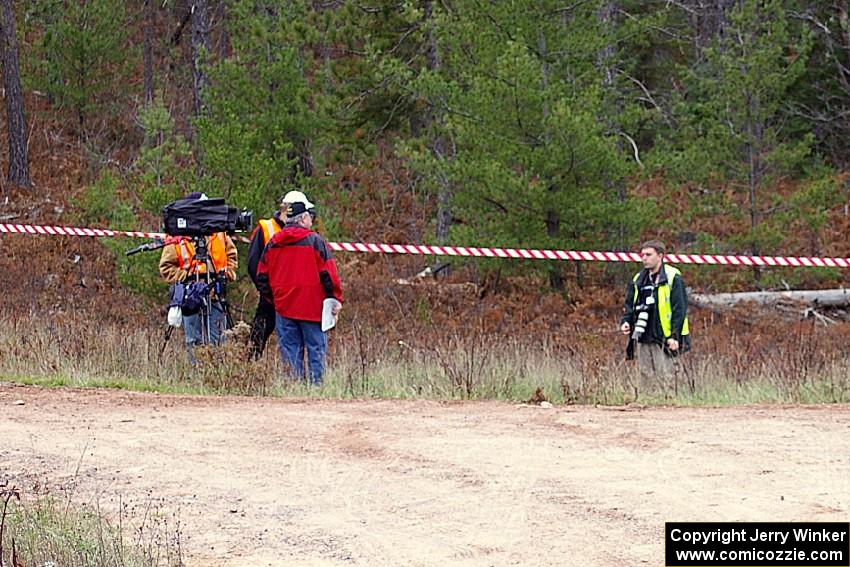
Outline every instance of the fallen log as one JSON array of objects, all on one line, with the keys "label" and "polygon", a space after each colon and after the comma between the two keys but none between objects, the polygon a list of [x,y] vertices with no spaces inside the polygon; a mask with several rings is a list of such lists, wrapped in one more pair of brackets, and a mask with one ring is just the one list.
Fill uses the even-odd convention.
[{"label": "fallen log", "polygon": [[773,305],[781,303],[797,303],[806,304],[812,307],[842,307],[850,305],[850,289],[842,289],[774,291],[730,293],[708,294],[689,294],[688,299],[690,304],[700,307],[709,307],[713,306],[730,307],[742,302],[750,302],[763,305]]}]

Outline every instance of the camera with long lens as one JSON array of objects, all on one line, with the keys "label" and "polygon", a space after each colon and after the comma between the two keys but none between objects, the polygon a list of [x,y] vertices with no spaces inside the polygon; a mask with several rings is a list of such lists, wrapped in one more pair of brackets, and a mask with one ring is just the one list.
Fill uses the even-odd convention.
[{"label": "camera with long lens", "polygon": [[654,293],[655,287],[652,285],[645,285],[640,287],[639,292],[639,301],[635,309],[637,315],[634,324],[634,329],[631,336],[632,340],[639,340],[646,331],[649,321],[651,308],[655,303],[655,298]]},{"label": "camera with long lens", "polygon": [[205,237],[218,232],[232,233],[252,230],[253,226],[253,212],[244,209],[240,211],[237,207],[226,205],[224,198],[210,198],[206,199],[183,199],[172,202],[163,208],[162,215],[164,231],[171,236]]},{"label": "camera with long lens", "polygon": [[631,336],[632,340],[639,340],[646,330],[649,318],[649,308],[645,304],[637,308],[638,312],[633,331]]}]

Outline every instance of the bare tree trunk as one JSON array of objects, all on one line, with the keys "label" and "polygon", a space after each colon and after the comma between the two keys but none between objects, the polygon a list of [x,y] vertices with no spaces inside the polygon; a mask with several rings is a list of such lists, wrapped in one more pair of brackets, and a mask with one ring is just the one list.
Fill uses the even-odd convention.
[{"label": "bare tree trunk", "polygon": [[306,177],[314,177],[314,161],[310,147],[310,139],[299,140],[296,148],[297,158],[295,166],[302,175]]},{"label": "bare tree trunk", "polygon": [[[599,51],[597,55],[597,66],[602,74],[603,100],[602,111],[603,115],[599,117],[609,135],[617,135],[616,148],[620,156],[626,151],[621,135],[622,129],[617,119],[622,113],[622,103],[616,80],[617,69],[615,58],[616,51],[613,37]],[[619,8],[617,0],[609,0],[603,3],[595,14],[602,30],[615,29],[618,24],[615,18]],[[615,195],[620,207],[624,210],[628,194],[625,179],[621,178],[608,178],[605,183],[609,192]],[[625,217],[621,216],[618,224],[613,229],[609,235],[616,250],[624,251],[628,249],[626,222]],[[618,280],[622,280],[628,277],[628,266],[622,263],[606,267],[606,272]]]},{"label": "bare tree trunk", "polygon": [[[748,166],[747,176],[748,190],[748,203],[753,239],[751,243],[751,253],[755,256],[761,255],[761,250],[757,240],[758,235],[757,229],[761,221],[761,213],[759,209],[761,186],[764,174],[762,162],[762,152],[764,148],[764,125],[752,117],[757,116],[756,109],[752,107],[757,104],[753,96],[747,96],[748,101],[746,130],[748,138],[745,148]],[[761,271],[760,266],[753,266],[754,282],[760,285]]]},{"label": "bare tree trunk", "polygon": [[[612,62],[615,52],[614,44],[609,41],[600,50],[597,56],[597,65],[600,69],[603,75],[603,85],[607,91],[611,90],[614,86],[615,82],[615,70]],[[606,30],[612,27],[617,9],[617,3],[613,0],[608,0],[600,6],[596,14],[601,29]]]},{"label": "bare tree trunk", "polygon": [[192,0],[190,7],[191,13],[191,32],[194,104],[195,116],[203,115],[205,108],[203,99],[204,91],[210,86],[210,79],[203,68],[210,53],[210,29],[208,7],[208,0]]},{"label": "bare tree trunk", "polygon": [[688,18],[693,34],[693,45],[697,61],[702,61],[705,50],[713,41],[724,37],[728,26],[728,12],[737,0],[691,0],[684,5],[688,13]]},{"label": "bare tree trunk", "polygon": [[715,35],[721,38],[725,37],[727,29],[729,25],[729,20],[728,16],[729,12],[740,0],[715,0],[714,22],[715,28]]},{"label": "bare tree trunk", "polygon": [[[622,110],[622,106],[616,84],[615,47],[613,41],[609,41],[598,53],[597,65],[603,76],[602,82],[604,93],[604,102],[603,109],[605,116],[601,117],[605,125],[608,134],[618,134],[622,130],[616,120]],[[597,18],[603,29],[610,29],[616,25],[614,17],[618,10],[617,2],[612,0],[603,3],[597,13]],[[627,195],[625,183],[622,179],[617,180],[610,180],[606,183],[612,190],[616,191],[617,197],[621,204],[625,203]],[[617,227],[618,235],[618,240],[617,244],[621,249],[625,249],[625,224],[622,219]],[[618,137],[617,148],[621,154],[625,150],[622,142]]]},{"label": "bare tree trunk", "polygon": [[152,38],[153,12],[151,0],[144,0],[143,27],[143,52],[144,74],[144,99],[146,106],[152,102],[154,89],[153,66],[153,42]]},{"label": "bare tree trunk", "polygon": [[[446,176],[440,173],[438,179],[436,238],[439,245],[447,242],[452,221],[451,210],[451,204],[453,197],[451,185]],[[430,150],[438,162],[452,159],[452,152],[449,144],[440,131],[443,123],[443,110],[435,105],[428,118],[428,126],[431,131]],[[433,16],[433,0],[425,0],[423,5],[424,11],[424,24],[429,27],[426,48],[426,61],[427,67],[430,71],[439,72],[441,68],[441,61],[435,35],[430,23]]]},{"label": "bare tree trunk", "polygon": [[726,293],[710,294],[688,294],[689,303],[701,307],[710,306],[731,307],[742,302],[749,302],[768,305],[785,302],[796,302],[809,304],[813,306],[828,307],[844,307],[850,304],[850,289],[840,289],[774,291]]},{"label": "bare tree trunk", "polygon": [[3,69],[6,107],[8,126],[9,159],[8,182],[24,187],[30,186],[28,162],[27,134],[18,58],[18,46],[12,4],[12,0],[0,0],[2,8],[3,60]]},{"label": "bare tree trunk", "polygon": [[697,0],[688,2],[686,9],[689,25],[693,35],[693,47],[697,60],[701,60],[705,47],[705,33],[703,23],[703,19],[700,6],[701,2]]},{"label": "bare tree trunk", "polygon": [[221,0],[218,6],[217,15],[218,24],[220,31],[218,42],[218,55],[220,59],[226,59],[231,54],[231,45],[229,31],[226,20],[227,20],[227,2]]},{"label": "bare tree trunk", "polygon": [[[548,47],[545,35],[541,29],[538,33],[537,47],[541,60],[541,90],[545,92],[549,88],[550,80],[550,71],[548,63]],[[546,232],[549,237],[556,238],[561,234],[561,216],[557,208],[548,208],[545,213],[546,217]],[[554,290],[559,292],[564,290],[565,286],[564,279],[559,262],[552,262],[548,271],[550,287]],[[544,102],[542,110],[542,119],[544,123],[548,122],[551,110],[548,102]],[[556,183],[550,183],[547,189],[552,194],[557,193],[560,188]],[[551,139],[551,132],[547,129],[543,132],[544,143],[549,143]]]},{"label": "bare tree trunk", "polygon": [[[552,289],[559,292],[564,291],[565,287],[564,279],[559,262],[553,262],[549,270],[549,282]],[[560,214],[554,210],[547,211],[546,221],[547,235],[554,237],[560,233],[561,219]]]},{"label": "bare tree trunk", "polygon": [[848,3],[846,0],[836,2],[836,8],[838,13],[839,25],[840,44],[844,55],[838,63],[838,71],[839,79],[844,87],[846,93],[850,93],[850,83],[847,76],[850,69],[850,18],[848,18]]}]

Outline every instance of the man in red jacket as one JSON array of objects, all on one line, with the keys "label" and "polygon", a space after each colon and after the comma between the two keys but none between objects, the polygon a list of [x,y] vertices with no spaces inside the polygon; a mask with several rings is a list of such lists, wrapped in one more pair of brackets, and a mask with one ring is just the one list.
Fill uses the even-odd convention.
[{"label": "man in red jacket", "polygon": [[[257,271],[259,263],[265,248],[275,234],[285,228],[286,223],[285,218],[287,209],[292,202],[304,202],[309,212],[314,206],[301,191],[294,190],[286,193],[281,202],[279,211],[275,212],[272,218],[260,220],[252,235],[248,251],[247,264],[247,271],[253,283],[257,286]],[[257,306],[250,333],[251,346],[249,358],[253,360],[261,356],[268,340],[276,327],[276,314],[273,303],[267,300],[261,295]]]},{"label": "man in red jacket", "polygon": [[[273,302],[276,314],[276,330],[284,364],[289,364],[295,377],[305,379],[304,354],[306,349],[310,382],[314,385],[321,385],[324,373],[327,348],[327,335],[321,328],[323,301],[330,296],[342,302],[341,282],[329,247],[319,234],[311,230],[316,209],[308,209],[304,203],[296,202],[290,205],[286,212],[285,228],[275,234],[265,248],[257,269],[257,287],[261,295]],[[336,317],[338,306],[333,313]]]}]

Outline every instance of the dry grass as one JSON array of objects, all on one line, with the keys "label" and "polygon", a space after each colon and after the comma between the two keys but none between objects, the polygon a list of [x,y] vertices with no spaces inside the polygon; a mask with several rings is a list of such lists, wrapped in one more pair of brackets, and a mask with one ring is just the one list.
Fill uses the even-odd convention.
[{"label": "dry grass", "polygon": [[259,395],[302,395],[336,397],[371,397],[528,400],[538,387],[553,403],[604,404],[644,403],[649,404],[825,403],[850,401],[849,362],[843,351],[840,336],[809,323],[790,326],[782,341],[754,335],[719,335],[714,344],[708,337],[693,352],[681,358],[679,371],[671,380],[642,379],[634,365],[623,360],[619,338],[607,344],[563,346],[563,342],[532,342],[472,332],[466,335],[451,333],[444,337],[393,339],[376,330],[356,325],[348,336],[333,336],[324,388],[315,389],[287,380],[273,338],[263,359],[248,363],[244,343],[234,339],[225,347],[198,351],[198,366],[188,365],[181,333],[175,333],[160,357],[163,341],[161,330],[107,325],[96,328],[72,318],[44,323],[30,316],[0,318],[0,376],[12,381],[50,385],[93,386],[172,392]]},{"label": "dry grass", "polygon": [[25,492],[5,479],[0,486],[0,564],[15,567],[47,566],[112,567],[179,567],[183,565],[180,522],[151,500],[142,509],[119,504],[117,514],[110,514],[103,510],[99,501],[80,503],[73,496],[73,489],[62,495],[53,494],[42,483]]}]

